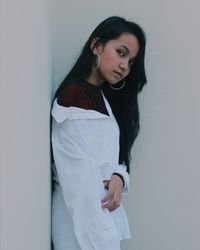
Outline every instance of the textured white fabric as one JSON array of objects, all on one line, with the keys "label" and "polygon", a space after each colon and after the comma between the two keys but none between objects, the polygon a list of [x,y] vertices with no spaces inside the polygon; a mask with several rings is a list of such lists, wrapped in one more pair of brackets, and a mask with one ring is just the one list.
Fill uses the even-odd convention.
[{"label": "textured white fabric", "polygon": [[55,99],[52,111],[53,120],[52,123],[52,140],[53,152],[55,163],[53,167],[54,175],[56,182],[56,187],[53,193],[52,218],[52,236],[55,250],[120,250],[120,240],[130,237],[129,227],[126,215],[122,203],[119,208],[112,212],[107,209],[103,209],[101,203],[101,199],[105,196],[106,192],[103,185],[103,180],[109,180],[115,171],[123,175],[125,183],[124,189],[124,193],[128,193],[129,183],[129,176],[126,171],[126,165],[118,165],[119,145],[119,128],[107,101],[104,96],[105,103],[110,116],[105,115],[93,110],[87,110],[75,107],[68,108],[60,106]]}]

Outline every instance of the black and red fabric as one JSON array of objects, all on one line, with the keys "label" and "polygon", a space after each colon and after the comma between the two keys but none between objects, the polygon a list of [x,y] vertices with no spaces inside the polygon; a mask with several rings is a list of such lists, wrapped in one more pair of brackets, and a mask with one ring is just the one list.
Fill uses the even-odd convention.
[{"label": "black and red fabric", "polygon": [[109,116],[108,112],[106,108],[104,100],[102,95],[101,88],[90,83],[86,81],[81,81],[73,83],[70,84],[66,87],[58,98],[58,104],[65,107],[76,107],[89,110],[94,110]]}]

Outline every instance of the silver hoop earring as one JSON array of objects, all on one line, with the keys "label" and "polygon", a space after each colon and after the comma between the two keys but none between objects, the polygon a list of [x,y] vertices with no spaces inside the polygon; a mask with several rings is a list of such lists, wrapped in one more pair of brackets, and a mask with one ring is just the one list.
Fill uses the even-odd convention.
[{"label": "silver hoop earring", "polygon": [[112,87],[114,86],[109,83],[110,88],[112,88],[114,90],[120,90],[125,86],[126,82],[126,80],[124,80],[122,85],[119,87]]},{"label": "silver hoop earring", "polygon": [[97,56],[97,60],[95,70],[97,70],[99,68],[100,64],[100,59],[101,61],[99,54],[95,55]]}]

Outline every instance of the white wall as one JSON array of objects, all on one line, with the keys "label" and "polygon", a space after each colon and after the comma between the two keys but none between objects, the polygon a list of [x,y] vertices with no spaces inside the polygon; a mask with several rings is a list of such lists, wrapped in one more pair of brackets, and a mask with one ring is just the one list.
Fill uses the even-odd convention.
[{"label": "white wall", "polygon": [[51,76],[52,72],[51,59],[51,34],[50,30],[51,6],[51,1],[45,0],[38,0],[30,1],[20,0],[16,1],[8,0],[1,0],[0,17],[0,34],[1,38],[0,51],[0,148],[1,155],[0,165],[0,250],[50,250],[50,177],[49,136],[49,116],[51,93]]},{"label": "white wall", "polygon": [[121,15],[139,23],[145,29],[147,37],[146,68],[147,68],[148,84],[140,97],[141,123],[141,132],[133,149],[132,174],[132,188],[129,195],[125,200],[133,236],[131,240],[125,241],[122,245],[124,250],[199,250],[200,220],[199,214],[200,208],[200,201],[199,194],[200,184],[199,180],[200,174],[199,162],[200,148],[200,113],[199,109],[200,105],[199,67],[200,41],[199,25],[200,21],[200,2],[196,0],[175,0],[161,1],[127,0],[123,1],[115,0],[103,0],[96,2],[89,0],[82,1],[78,0],[74,1],[60,0],[55,2],[54,15],[54,61],[55,87],[62,80],[74,61],[87,38],[96,25],[105,18],[112,15]]}]

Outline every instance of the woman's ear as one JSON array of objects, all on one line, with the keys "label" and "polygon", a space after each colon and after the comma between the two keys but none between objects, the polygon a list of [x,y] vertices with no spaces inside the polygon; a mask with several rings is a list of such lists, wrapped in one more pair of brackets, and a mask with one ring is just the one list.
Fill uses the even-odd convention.
[{"label": "woman's ear", "polygon": [[93,50],[95,45],[96,45],[99,39],[100,38],[97,37],[93,38],[93,39],[90,46],[91,50]]},{"label": "woman's ear", "polygon": [[93,39],[91,43],[90,47],[94,55],[97,55],[99,50],[99,47],[102,46],[100,42],[98,40],[100,39],[97,37]]}]

